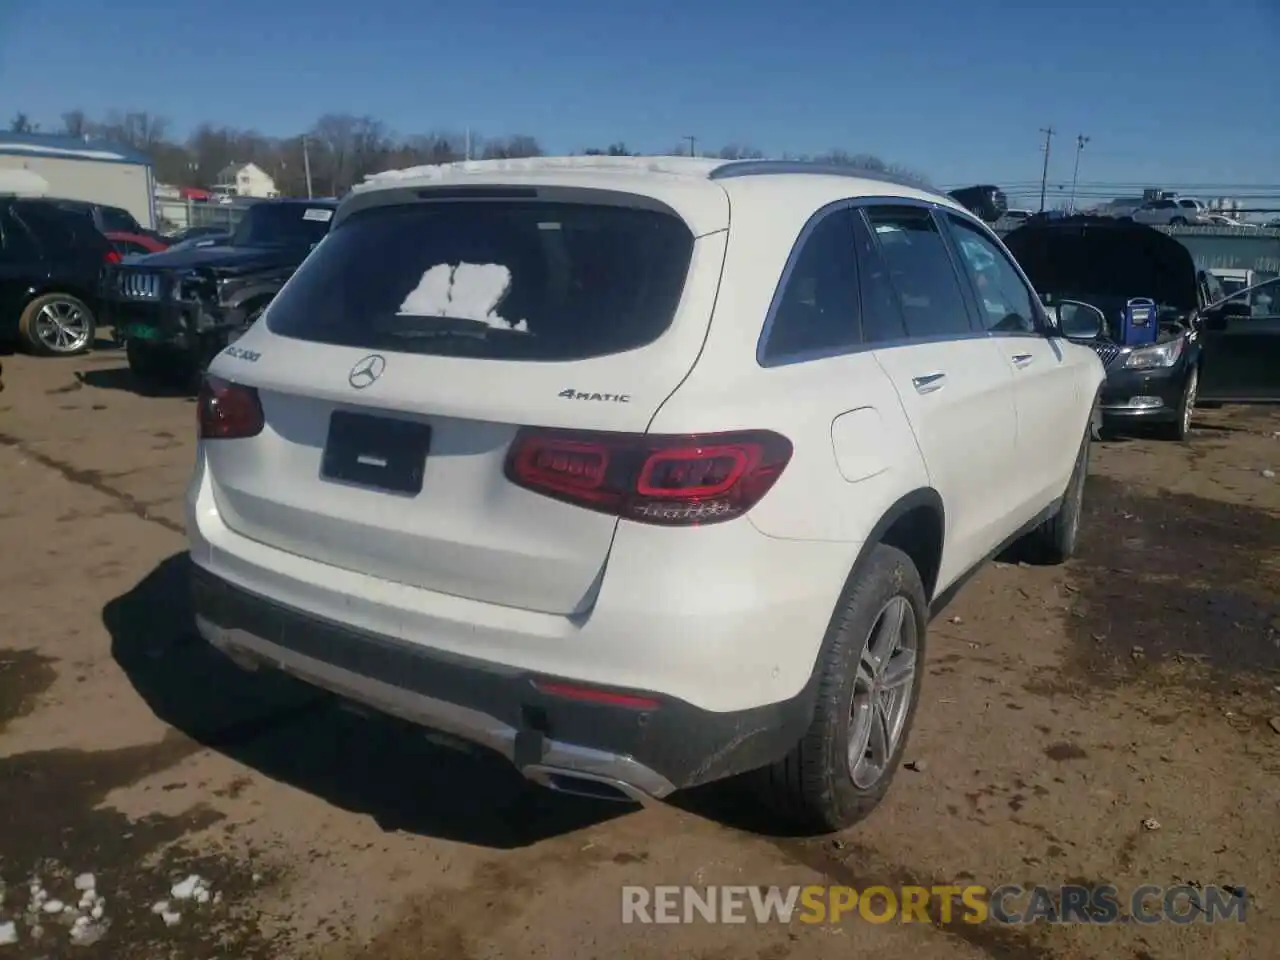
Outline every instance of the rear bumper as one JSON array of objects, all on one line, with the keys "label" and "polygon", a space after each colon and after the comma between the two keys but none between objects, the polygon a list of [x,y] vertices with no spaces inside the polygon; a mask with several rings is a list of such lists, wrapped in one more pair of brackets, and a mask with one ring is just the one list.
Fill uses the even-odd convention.
[{"label": "rear bumper", "polygon": [[[815,667],[823,637],[859,544],[773,540],[745,521],[679,531],[621,524],[593,605],[586,613],[555,615],[494,604],[401,584],[300,556],[245,537],[226,524],[201,450],[184,502],[200,630],[209,641],[239,659],[266,663],[371,707],[497,750],[535,780],[554,770],[615,781],[625,793],[654,796],[757,768],[784,757],[809,726],[815,695]],[[643,708],[547,693],[538,680],[637,694],[656,703]]]},{"label": "rear bumper", "polygon": [[551,787],[582,793],[583,780],[632,800],[665,797],[675,789],[697,785],[768,764],[784,755],[799,739],[810,721],[810,700],[803,694],[787,701],[742,711],[710,712],[668,696],[637,691],[652,702],[622,705],[567,697],[543,691],[538,683],[561,680],[455,656],[319,618],[252,593],[195,566],[192,587],[197,626],[207,640],[243,666],[271,666],[344,697],[420,725],[489,748],[510,760],[526,777]]}]

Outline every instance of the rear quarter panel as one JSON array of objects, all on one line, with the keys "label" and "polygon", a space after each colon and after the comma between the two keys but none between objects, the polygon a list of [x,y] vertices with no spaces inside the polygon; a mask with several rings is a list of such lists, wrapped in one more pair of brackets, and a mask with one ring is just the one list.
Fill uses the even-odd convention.
[{"label": "rear quarter panel", "polygon": [[798,174],[787,186],[785,204],[770,200],[776,188],[748,177],[727,183],[731,212],[724,269],[705,348],[693,370],[658,413],[650,429],[663,434],[769,428],[791,439],[793,458],[773,488],[747,516],[763,533],[776,538],[860,543],[894,502],[905,492],[928,485],[928,477],[896,392],[870,351],[765,368],[755,358],[767,314],[794,245],[813,212],[842,197],[827,179]]}]

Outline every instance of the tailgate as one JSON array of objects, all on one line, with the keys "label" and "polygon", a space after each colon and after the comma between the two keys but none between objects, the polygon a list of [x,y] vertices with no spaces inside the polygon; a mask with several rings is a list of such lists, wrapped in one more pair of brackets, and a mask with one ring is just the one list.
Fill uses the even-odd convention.
[{"label": "tailgate", "polygon": [[[517,487],[503,473],[508,450],[522,425],[641,433],[693,365],[704,340],[723,258],[723,232],[681,244],[639,230],[639,238],[668,241],[634,250],[636,223],[576,226],[584,211],[541,209],[531,223],[549,239],[540,265],[535,247],[520,266],[494,252],[471,273],[472,289],[440,287],[438,266],[478,262],[478,251],[428,242],[413,250],[425,226],[484,234],[456,202],[446,219],[391,213],[368,231],[335,230],[276,298],[263,321],[216,359],[210,373],[258,388],[266,426],[256,438],[203,442],[215,498],[227,526],[245,536],[299,555],[387,580],[481,601],[566,615],[590,605],[618,520]],[[475,295],[504,285],[524,327],[506,326],[490,337],[458,322],[501,309],[505,298]],[[389,290],[387,303],[368,303],[353,288]],[[412,306],[399,328],[388,305]],[[447,316],[431,313],[433,303],[447,303]],[[514,277],[493,279],[504,265]],[[563,240],[579,227],[586,235]]]}]

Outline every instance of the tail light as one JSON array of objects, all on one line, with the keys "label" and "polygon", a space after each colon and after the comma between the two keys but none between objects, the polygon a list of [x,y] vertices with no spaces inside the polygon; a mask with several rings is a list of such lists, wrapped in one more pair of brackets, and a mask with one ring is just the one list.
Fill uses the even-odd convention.
[{"label": "tail light", "polygon": [[104,262],[108,264],[117,264],[123,261],[121,255],[116,249],[108,249],[104,255]]},{"label": "tail light", "polygon": [[264,417],[257,389],[206,375],[202,382],[197,401],[197,411],[200,439],[243,439],[257,436],[264,428]]},{"label": "tail light", "polygon": [[659,435],[595,433],[524,428],[517,435],[506,461],[506,475],[513,483],[546,496],[624,518],[652,524],[682,526],[722,522],[746,513],[769,491],[791,458],[792,446],[787,438],[767,430],[697,435]]}]

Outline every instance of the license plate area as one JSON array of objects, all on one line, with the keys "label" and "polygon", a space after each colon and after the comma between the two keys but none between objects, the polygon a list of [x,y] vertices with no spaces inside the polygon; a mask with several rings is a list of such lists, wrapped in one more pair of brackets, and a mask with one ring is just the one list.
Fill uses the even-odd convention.
[{"label": "license plate area", "polygon": [[428,425],[410,421],[344,411],[334,411],[331,415],[321,467],[321,477],[327,480],[410,496],[418,495],[422,490],[425,461],[430,445],[431,429]]},{"label": "license plate area", "polygon": [[161,340],[161,335],[160,330],[155,326],[147,324],[130,323],[125,325],[122,330],[122,339]]}]

